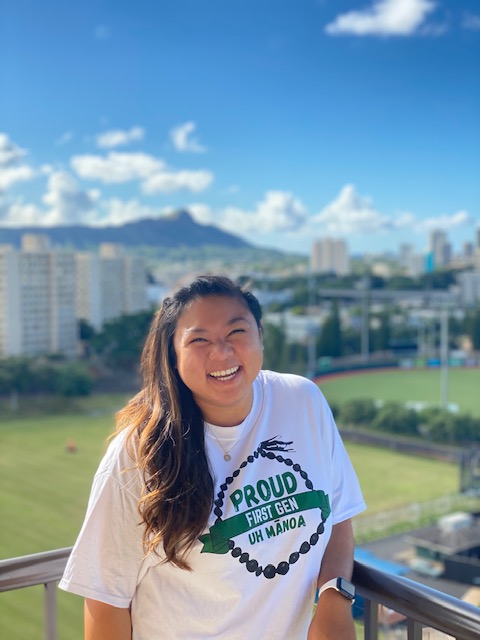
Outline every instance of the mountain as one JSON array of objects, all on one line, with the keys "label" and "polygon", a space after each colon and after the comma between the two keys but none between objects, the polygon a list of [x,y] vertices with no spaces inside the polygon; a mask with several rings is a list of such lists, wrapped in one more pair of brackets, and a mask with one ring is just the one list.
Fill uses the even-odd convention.
[{"label": "mountain", "polygon": [[119,226],[93,227],[84,225],[43,227],[0,228],[0,244],[9,244],[19,248],[21,243],[21,237],[25,234],[40,234],[48,237],[52,247],[70,247],[79,250],[90,250],[102,243],[117,243],[129,248],[135,247],[168,248],[217,246],[227,248],[247,248],[251,245],[236,235],[227,233],[212,225],[204,225],[196,223],[188,211],[182,210],[166,217],[144,219]]}]

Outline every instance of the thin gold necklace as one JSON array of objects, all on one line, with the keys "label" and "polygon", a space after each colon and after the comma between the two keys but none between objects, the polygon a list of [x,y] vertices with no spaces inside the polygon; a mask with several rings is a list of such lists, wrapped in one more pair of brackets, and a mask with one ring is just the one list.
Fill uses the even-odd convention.
[{"label": "thin gold necklace", "polygon": [[[237,444],[239,443],[243,436],[246,428],[247,420],[245,420],[241,434],[235,442],[229,449],[225,449],[222,443],[218,438],[213,429],[209,429],[209,431],[213,436],[224,453],[223,457],[226,462],[230,461],[231,457],[230,453]],[[214,425],[209,425],[212,426]]]}]

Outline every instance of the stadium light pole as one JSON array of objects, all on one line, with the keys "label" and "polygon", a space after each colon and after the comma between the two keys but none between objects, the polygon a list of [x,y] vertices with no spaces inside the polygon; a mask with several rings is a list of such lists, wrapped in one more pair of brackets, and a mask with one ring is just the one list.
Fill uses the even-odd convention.
[{"label": "stadium light pole", "polygon": [[315,300],[313,273],[311,267],[307,274],[308,302],[308,323],[307,327],[308,337],[308,352],[307,350],[308,358],[308,368],[307,377],[312,378],[314,377],[316,370],[316,335],[313,316],[314,311],[313,307]]},{"label": "stadium light pole", "polygon": [[370,283],[370,278],[366,276],[362,279],[361,286],[363,291],[362,300],[362,313],[361,336],[361,351],[362,361],[366,364],[369,360],[369,305]]},{"label": "stadium light pole", "polygon": [[441,367],[441,407],[447,410],[448,404],[448,361],[449,357],[448,338],[448,309],[445,307],[441,309],[440,324]]}]

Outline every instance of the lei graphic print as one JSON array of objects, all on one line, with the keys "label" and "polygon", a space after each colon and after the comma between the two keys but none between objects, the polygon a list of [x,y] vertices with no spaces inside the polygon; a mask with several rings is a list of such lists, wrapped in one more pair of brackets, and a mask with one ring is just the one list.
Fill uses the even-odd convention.
[{"label": "lei graphic print", "polygon": [[[328,495],[322,490],[315,490],[307,472],[284,453],[294,451],[289,447],[294,441],[284,442],[273,437],[262,442],[221,485],[214,504],[215,523],[206,534],[199,537],[203,544],[202,552],[221,554],[229,553],[243,565],[248,572],[271,579],[278,575],[285,575],[294,564],[315,545],[325,530],[325,523],[331,512]],[[284,560],[274,564],[270,563],[263,567],[255,557],[254,546],[295,529],[303,529],[305,538]],[[235,487],[237,478],[241,483],[243,470],[249,465],[255,466],[256,461],[265,458],[278,462],[278,473],[258,480],[255,485],[245,484]],[[225,503],[232,504],[235,515],[224,518]],[[313,522],[307,523],[311,519],[305,512],[314,510]]]}]

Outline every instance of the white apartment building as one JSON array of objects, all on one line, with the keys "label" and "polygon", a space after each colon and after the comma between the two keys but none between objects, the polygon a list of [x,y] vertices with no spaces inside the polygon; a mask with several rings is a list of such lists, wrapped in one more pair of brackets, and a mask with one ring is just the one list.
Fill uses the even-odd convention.
[{"label": "white apartment building", "polygon": [[43,238],[35,242],[33,236],[28,236],[20,252],[9,246],[0,248],[0,357],[23,355],[32,356],[49,353],[61,353],[67,356],[75,356],[77,348],[77,328],[75,294],[75,261],[73,252],[64,252],[50,251]]},{"label": "white apartment building", "polygon": [[448,240],[446,232],[438,229],[430,231],[429,242],[429,252],[433,255],[434,261],[434,269],[437,269],[450,263],[452,259],[452,246]]},{"label": "white apartment building", "polygon": [[457,281],[460,288],[462,300],[464,304],[477,304],[480,300],[480,269],[475,271],[467,271],[460,273],[457,277]]},{"label": "white apartment building", "polygon": [[145,260],[141,257],[137,256],[124,256],[124,312],[131,314],[139,312],[150,308],[150,304],[147,293],[147,276]]},{"label": "white apartment building", "polygon": [[406,274],[412,277],[416,277],[425,273],[425,255],[421,253],[416,252],[412,244],[401,244],[399,250],[400,264],[404,267]]},{"label": "white apartment building", "polygon": [[121,246],[110,244],[102,244],[98,255],[88,252],[76,252],[77,270],[77,315],[91,324],[97,331],[101,329],[104,323],[121,315],[135,313],[150,308],[147,296],[146,266],[143,257],[124,255]]},{"label": "white apartment building", "polygon": [[145,261],[140,257],[123,255],[120,247],[113,245],[103,245],[99,254],[50,249],[47,236],[30,234],[23,237],[20,251],[8,246],[0,246],[0,358],[19,355],[34,356],[58,352],[72,358],[78,351],[78,318],[84,318],[96,329],[100,330],[105,322],[126,313],[131,314],[148,308]]},{"label": "white apartment building", "polygon": [[324,238],[315,241],[312,246],[310,265],[313,272],[318,273],[334,273],[339,276],[348,275],[350,270],[349,265],[349,257],[347,244],[344,240],[328,238]]}]

